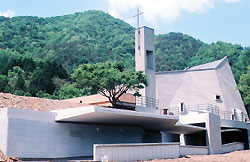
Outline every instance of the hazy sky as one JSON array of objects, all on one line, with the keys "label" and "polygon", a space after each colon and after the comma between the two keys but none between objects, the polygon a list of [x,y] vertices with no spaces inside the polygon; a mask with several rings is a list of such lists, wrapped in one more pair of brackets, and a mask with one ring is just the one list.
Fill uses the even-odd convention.
[{"label": "hazy sky", "polygon": [[144,14],[142,15],[140,24],[143,25],[154,28],[156,34],[162,34],[170,32],[181,32],[192,36],[208,43],[219,41],[223,41],[227,42],[240,44],[244,46],[250,46],[250,0],[0,0],[0,15],[7,17],[20,16],[32,16],[47,17],[56,16],[96,9],[97,10],[102,10],[109,13],[113,16],[121,19],[136,27],[136,19],[132,16],[136,14],[136,8],[140,8]]}]

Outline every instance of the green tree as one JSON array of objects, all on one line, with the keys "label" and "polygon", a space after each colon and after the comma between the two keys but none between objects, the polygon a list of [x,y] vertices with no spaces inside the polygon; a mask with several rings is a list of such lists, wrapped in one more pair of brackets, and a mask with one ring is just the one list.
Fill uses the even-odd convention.
[{"label": "green tree", "polygon": [[248,112],[249,115],[250,113],[250,66],[248,66],[248,71],[240,76],[240,81],[238,87],[241,93],[243,100],[245,106]]},{"label": "green tree", "polygon": [[12,68],[14,69],[13,70],[9,70],[8,73],[8,78],[7,76],[8,83],[6,89],[7,92],[15,93],[13,92],[17,90],[20,91],[25,91],[26,86],[25,85],[25,73],[20,67],[16,66]]},{"label": "green tree", "polygon": [[116,107],[120,97],[124,94],[129,90],[135,90],[136,94],[139,94],[139,89],[143,88],[148,85],[148,80],[146,75],[141,71],[136,72],[134,71],[129,70],[125,70],[124,64],[122,62],[118,62],[114,63],[106,62],[107,63],[87,64],[83,64],[79,66],[80,67],[76,69],[72,75],[73,79],[75,79],[78,88],[83,88],[87,87],[99,93],[99,94],[108,98],[113,107]]},{"label": "green tree", "polygon": [[53,81],[50,75],[47,74],[45,69],[43,68],[37,68],[31,76],[30,80],[29,91],[32,95],[32,96],[36,96],[36,95],[39,91],[43,91],[47,93],[51,94],[53,93],[55,89],[55,84],[54,86]]},{"label": "green tree", "polygon": [[4,75],[0,75],[0,92],[4,92],[6,86],[8,82],[7,81],[7,77]]},{"label": "green tree", "polygon": [[37,97],[42,98],[55,99],[56,99],[55,96],[49,94],[40,90],[40,92],[39,90],[37,94],[36,95]]},{"label": "green tree", "polygon": [[54,96],[57,96],[59,100],[60,99],[66,99],[70,98],[79,97],[86,95],[90,95],[91,94],[89,88],[80,88],[82,89],[77,88],[75,83],[71,84],[69,83],[65,83],[67,84],[62,85],[58,91],[56,92],[55,92]]},{"label": "green tree", "polygon": [[46,59],[44,60],[39,62],[38,64],[39,64],[37,68],[35,69],[30,78],[29,91],[32,95],[32,96],[36,96],[36,94],[40,91],[42,91],[51,95],[53,94],[56,89],[56,87],[55,83],[53,83],[54,78],[65,79],[69,78],[68,77],[68,74],[66,70],[56,61],[52,59]]}]

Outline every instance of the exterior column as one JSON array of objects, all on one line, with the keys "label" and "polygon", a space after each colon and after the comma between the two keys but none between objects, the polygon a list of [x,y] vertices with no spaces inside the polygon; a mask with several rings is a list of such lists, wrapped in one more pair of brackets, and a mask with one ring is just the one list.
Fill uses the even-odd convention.
[{"label": "exterior column", "polygon": [[213,113],[207,113],[206,116],[206,120],[207,138],[207,145],[209,148],[209,154],[216,154],[220,153],[222,145],[221,136],[221,131],[220,116],[212,114]]},{"label": "exterior column", "polygon": [[186,138],[185,134],[180,134],[180,145],[186,145]]}]

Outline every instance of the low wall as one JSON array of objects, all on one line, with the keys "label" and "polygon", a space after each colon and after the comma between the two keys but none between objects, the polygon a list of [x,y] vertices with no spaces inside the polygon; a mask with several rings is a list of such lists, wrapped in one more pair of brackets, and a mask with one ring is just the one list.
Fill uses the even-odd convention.
[{"label": "low wall", "polygon": [[244,150],[244,143],[238,142],[233,142],[235,143],[231,143],[222,145],[221,149],[221,153],[225,153],[234,151],[239,150]]},{"label": "low wall", "polygon": [[180,146],[180,155],[207,155],[208,153],[208,147],[206,146],[196,146],[187,145],[183,146]]},{"label": "low wall", "polygon": [[141,112],[146,112],[156,114],[161,114],[161,113],[160,109],[158,109],[147,107],[139,106],[137,104],[135,110]]},{"label": "low wall", "polygon": [[108,161],[140,161],[153,159],[164,158],[176,158],[180,156],[180,151],[179,146],[180,148],[180,143],[144,143],[142,144],[95,144],[94,147],[94,160],[97,161],[101,161],[103,157],[104,158],[107,158]]}]

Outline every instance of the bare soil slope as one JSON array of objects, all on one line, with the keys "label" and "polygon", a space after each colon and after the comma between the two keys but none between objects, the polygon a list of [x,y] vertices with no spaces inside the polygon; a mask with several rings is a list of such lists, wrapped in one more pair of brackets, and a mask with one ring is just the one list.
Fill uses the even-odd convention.
[{"label": "bare soil slope", "polygon": [[57,100],[41,98],[33,97],[17,96],[12,94],[6,93],[0,93],[0,108],[6,107],[13,108],[22,109],[26,109],[38,111],[49,111],[59,109],[69,108],[85,106],[88,104],[82,103],[75,103],[69,102],[66,100]]},{"label": "bare soil slope", "polygon": [[21,161],[19,159],[15,158],[11,158],[4,155],[0,149],[0,162],[12,162]]}]

